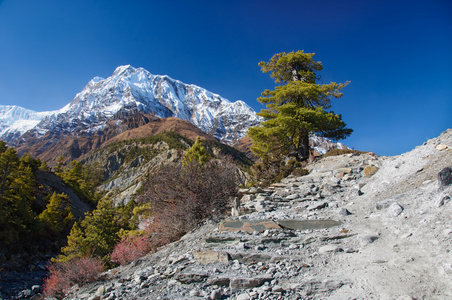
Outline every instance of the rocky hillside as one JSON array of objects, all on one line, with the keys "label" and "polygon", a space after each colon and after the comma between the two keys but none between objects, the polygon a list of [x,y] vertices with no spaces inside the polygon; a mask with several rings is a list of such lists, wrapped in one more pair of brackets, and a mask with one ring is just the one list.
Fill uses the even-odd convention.
[{"label": "rocky hillside", "polygon": [[265,189],[252,188],[241,190],[242,196],[233,210],[233,215],[219,222],[210,220],[181,239],[135,262],[104,273],[98,282],[72,289],[67,299],[337,299],[452,299],[452,228],[450,224],[452,188],[451,184],[440,186],[437,173],[452,165],[452,130],[450,129],[437,138],[432,139],[408,153],[393,157],[381,157],[370,154],[349,154],[324,158],[308,166],[310,174],[302,177],[290,177]]},{"label": "rocky hillside", "polygon": [[203,141],[203,145],[214,157],[221,154],[232,156],[239,166],[246,167],[252,166],[252,161],[239,151],[227,145],[221,143],[211,136],[205,133],[188,122],[175,118],[167,118],[165,119],[158,119],[150,123],[132,130],[127,131],[106,142],[101,148],[84,156],[81,161],[84,165],[102,169],[104,174],[103,183],[98,189],[115,199],[115,204],[127,203],[141,192],[142,185],[146,176],[162,165],[181,160],[185,151],[191,146],[198,135]]}]

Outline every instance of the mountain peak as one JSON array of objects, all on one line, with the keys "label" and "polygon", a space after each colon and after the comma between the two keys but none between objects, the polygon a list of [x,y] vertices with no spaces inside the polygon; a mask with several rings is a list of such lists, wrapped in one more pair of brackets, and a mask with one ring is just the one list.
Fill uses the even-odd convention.
[{"label": "mountain peak", "polygon": [[113,76],[125,75],[129,75],[131,73],[136,71],[136,68],[135,68],[130,65],[123,65],[116,68],[113,74]]}]

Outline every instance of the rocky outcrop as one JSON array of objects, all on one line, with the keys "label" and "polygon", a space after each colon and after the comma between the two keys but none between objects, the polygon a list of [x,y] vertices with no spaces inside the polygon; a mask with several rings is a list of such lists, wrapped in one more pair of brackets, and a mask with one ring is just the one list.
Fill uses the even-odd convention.
[{"label": "rocky outcrop", "polygon": [[[101,281],[72,289],[66,299],[353,299],[448,299],[452,297],[452,229],[450,225],[452,185],[439,188],[438,173],[452,163],[452,130],[448,130],[439,137],[429,141],[410,152],[394,157],[381,157],[370,154],[349,154],[324,158],[308,166],[310,174],[302,177],[290,177],[265,189],[253,188],[241,190],[242,197],[237,205],[236,214],[220,222],[208,221],[179,240],[135,262],[103,273]],[[365,176],[364,170],[368,165],[379,168],[369,177]],[[440,151],[435,147],[439,144],[447,146]]]}]

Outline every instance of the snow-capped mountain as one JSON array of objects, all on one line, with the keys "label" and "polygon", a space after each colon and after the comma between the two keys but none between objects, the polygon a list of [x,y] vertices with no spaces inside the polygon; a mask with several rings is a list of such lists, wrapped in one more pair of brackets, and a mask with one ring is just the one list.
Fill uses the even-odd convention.
[{"label": "snow-capped mountain", "polygon": [[163,118],[168,117],[176,117],[190,122],[204,131],[225,142],[230,143],[244,136],[248,127],[257,125],[260,121],[254,110],[242,101],[232,102],[220,96],[195,85],[182,83],[167,76],[154,75],[141,68],[136,68],[129,65],[117,67],[112,76],[105,79],[97,77],[91,80],[79,94],[67,105],[58,111],[38,113],[28,110],[20,109],[14,122],[3,122],[0,138],[14,143],[26,130],[32,130],[33,135],[38,138],[43,136],[50,132],[53,137],[70,134],[75,135],[96,133],[103,129],[109,120],[120,119],[130,116],[139,112],[150,114]]},{"label": "snow-capped mountain", "polygon": [[13,105],[0,105],[0,139],[6,141],[10,141],[14,140],[18,138],[24,133],[33,128],[45,117],[56,112],[36,112],[28,109]]}]

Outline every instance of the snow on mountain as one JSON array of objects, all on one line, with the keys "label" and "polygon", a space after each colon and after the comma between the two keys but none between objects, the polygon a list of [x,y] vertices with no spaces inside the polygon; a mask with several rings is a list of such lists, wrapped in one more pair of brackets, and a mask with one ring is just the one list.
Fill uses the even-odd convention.
[{"label": "snow on mountain", "polygon": [[0,139],[7,141],[18,137],[27,131],[35,127],[44,117],[53,113],[54,112],[37,112],[17,106],[13,105],[0,105]]},{"label": "snow on mountain", "polygon": [[141,68],[136,68],[129,65],[117,67],[112,76],[105,79],[97,77],[91,80],[79,94],[65,107],[56,113],[39,113],[40,119],[36,117],[27,129],[33,129],[36,137],[42,136],[51,131],[55,137],[61,134],[77,134],[84,133],[89,134],[103,129],[107,120],[120,119],[132,115],[138,112],[149,113],[162,118],[169,117],[175,117],[186,120],[208,133],[225,142],[230,143],[244,136],[248,127],[257,125],[260,121],[254,110],[242,101],[232,102],[220,96],[195,85],[182,83],[167,76],[154,75]]}]

